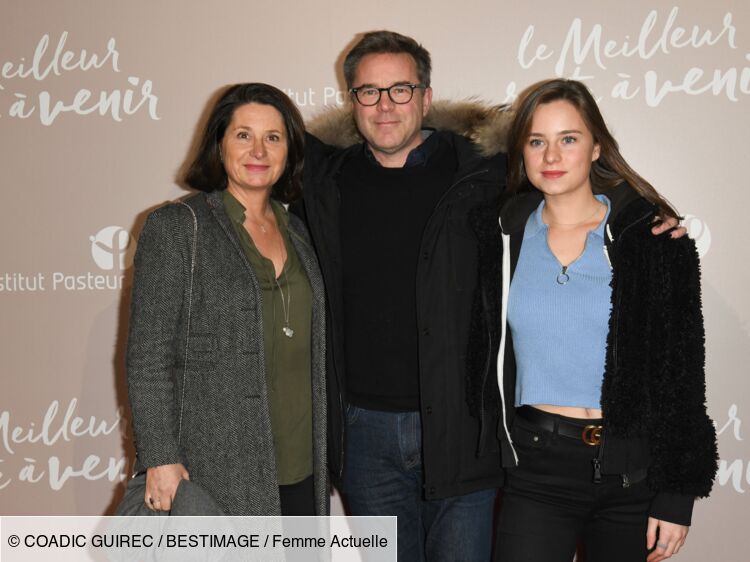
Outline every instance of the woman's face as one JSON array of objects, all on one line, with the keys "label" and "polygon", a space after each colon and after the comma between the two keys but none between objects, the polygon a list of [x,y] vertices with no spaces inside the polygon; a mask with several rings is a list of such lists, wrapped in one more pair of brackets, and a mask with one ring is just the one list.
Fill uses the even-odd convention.
[{"label": "woman's face", "polygon": [[533,116],[530,134],[524,146],[523,153],[525,169],[530,182],[547,196],[556,196],[575,192],[582,189],[591,191],[591,187],[589,175],[592,163],[599,157],[600,147],[595,141],[577,109],[569,102],[564,100],[559,100],[539,105]]},{"label": "woman's face", "polygon": [[286,165],[288,148],[287,143],[287,133],[282,116],[277,109],[269,105],[254,103],[249,103],[236,108],[221,143],[222,159],[228,179],[228,189],[237,193],[242,193],[247,191],[270,190],[282,175]]}]

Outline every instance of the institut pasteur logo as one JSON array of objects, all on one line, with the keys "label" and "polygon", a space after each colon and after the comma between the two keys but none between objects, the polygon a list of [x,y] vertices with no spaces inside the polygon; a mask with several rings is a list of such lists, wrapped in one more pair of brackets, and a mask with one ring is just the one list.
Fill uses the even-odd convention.
[{"label": "institut pasteur logo", "polygon": [[[86,261],[91,265],[82,270],[71,270],[70,264],[66,267],[64,263],[59,265],[60,269],[53,271],[0,271],[0,294],[9,293],[56,291],[117,291],[122,289],[125,272],[132,266],[137,243],[126,228],[115,225],[100,228],[95,234],[88,236],[88,248],[78,246],[71,249],[73,253],[69,254],[71,261],[75,258],[74,254],[83,251],[87,257]],[[60,254],[61,258],[65,259],[66,254]]]},{"label": "institut pasteur logo", "polygon": [[91,247],[91,254],[94,261],[99,268],[106,271],[123,271],[132,265],[135,246],[135,241],[126,229],[119,226],[107,226],[99,231],[94,235],[90,237]]}]

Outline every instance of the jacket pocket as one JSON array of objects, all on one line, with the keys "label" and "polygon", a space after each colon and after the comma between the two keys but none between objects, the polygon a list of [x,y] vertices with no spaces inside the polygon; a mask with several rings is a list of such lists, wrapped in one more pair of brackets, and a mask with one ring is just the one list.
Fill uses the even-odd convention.
[{"label": "jacket pocket", "polygon": [[511,437],[515,448],[520,456],[527,454],[534,455],[536,452],[548,449],[553,437],[551,433],[541,429],[533,425],[518,417],[513,420],[513,426],[511,430]]},{"label": "jacket pocket", "polygon": [[206,333],[192,333],[189,337],[187,348],[187,356],[189,360],[207,361],[211,361],[215,359],[215,355],[218,349],[218,343],[215,335]]}]

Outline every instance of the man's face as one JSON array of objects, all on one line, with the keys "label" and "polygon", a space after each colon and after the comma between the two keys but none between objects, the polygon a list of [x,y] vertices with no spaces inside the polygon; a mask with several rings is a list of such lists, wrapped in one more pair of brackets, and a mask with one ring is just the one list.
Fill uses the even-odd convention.
[{"label": "man's face", "polygon": [[[407,104],[396,104],[390,100],[387,92],[382,92],[379,102],[373,106],[363,106],[356,99],[352,100],[356,125],[378,161],[385,167],[402,167],[410,151],[422,142],[420,131],[423,119],[429,110],[432,93],[431,88],[414,90],[413,98]],[[356,70],[353,87],[358,88],[365,86],[384,88],[397,84],[419,84],[416,63],[410,55],[404,53],[394,54],[368,54],[360,60]]]}]

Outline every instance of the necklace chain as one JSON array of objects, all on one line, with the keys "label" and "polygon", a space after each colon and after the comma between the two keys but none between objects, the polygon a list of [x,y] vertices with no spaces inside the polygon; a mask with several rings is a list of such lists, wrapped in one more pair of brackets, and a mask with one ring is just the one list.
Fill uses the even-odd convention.
[{"label": "necklace chain", "polygon": [[[597,202],[598,204],[593,212],[581,221],[573,223],[549,222],[545,223],[551,226],[563,226],[574,227],[589,222],[601,209],[601,203]],[[542,212],[547,211],[546,205]],[[546,215],[549,215],[548,211]]]},{"label": "necklace chain", "polygon": [[289,322],[291,307],[291,289],[286,272],[285,266],[282,266],[282,274],[284,277],[287,288],[287,297],[286,304],[283,290],[276,277],[274,277],[274,281],[280,293],[282,306],[284,317],[284,324],[281,331],[288,337],[291,338],[294,334],[294,330],[289,326]]},{"label": "necklace chain", "polygon": [[[294,330],[290,327],[289,323],[291,308],[291,287],[289,283],[284,262],[282,265],[282,273],[287,289],[287,293],[285,298],[284,292],[277,278],[274,270],[272,277],[275,285],[278,289],[280,294],[283,314],[284,318],[284,323],[282,327],[282,333],[286,336],[290,338],[294,336]],[[284,244],[283,237],[281,233],[281,229],[279,229],[279,242],[280,254],[283,259],[284,251]],[[256,224],[261,230],[264,235],[268,232],[265,226],[248,218],[252,224]],[[267,259],[260,252],[255,244],[252,244],[255,250],[261,258]]]},{"label": "necklace chain", "polygon": [[[282,327],[282,331],[284,335],[290,338],[294,336],[294,331],[289,324],[291,308],[291,288],[286,271],[286,262],[282,266],[282,273],[287,289],[286,302],[284,292],[274,272],[274,282],[279,291],[281,299],[282,309],[284,317],[284,323]],[[280,239],[279,244],[280,250],[280,254],[283,258],[284,252],[284,242],[279,229],[279,235]],[[287,254],[287,261],[288,259],[288,252]]]},{"label": "necklace chain", "polygon": [[256,225],[261,231],[264,235],[268,233],[269,232],[270,222],[269,223],[269,227],[264,224],[256,220],[251,219],[248,217],[249,222],[252,224]]}]

